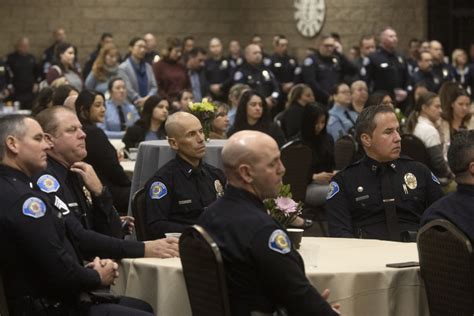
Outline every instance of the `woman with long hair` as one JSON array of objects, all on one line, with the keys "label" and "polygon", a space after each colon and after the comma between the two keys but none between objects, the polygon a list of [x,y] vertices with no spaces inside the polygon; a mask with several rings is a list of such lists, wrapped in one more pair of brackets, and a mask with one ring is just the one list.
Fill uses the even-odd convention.
[{"label": "woman with long hair", "polygon": [[62,42],[57,45],[55,51],[55,56],[56,62],[50,68],[47,74],[46,79],[47,83],[50,85],[57,79],[64,77],[70,85],[71,85],[79,91],[83,90],[83,81],[81,76],[78,70],[75,65],[76,52],[74,46],[71,44],[66,42]]},{"label": "woman with long hair", "polygon": [[445,158],[443,154],[443,146],[441,137],[438,128],[438,124],[440,120],[442,111],[440,99],[438,95],[432,92],[427,92],[419,97],[412,112],[407,121],[406,128],[406,132],[415,136],[423,142],[430,158],[430,166],[434,174],[439,178],[451,178],[452,176]]},{"label": "woman with long hair", "polygon": [[270,113],[264,97],[254,90],[250,90],[243,93],[240,99],[236,114],[234,125],[228,130],[228,137],[237,132],[243,130],[256,130],[267,134],[274,138],[280,148],[285,142],[285,138],[283,132],[279,126],[271,120]]},{"label": "woman with long hair", "polygon": [[100,92],[106,95],[108,91],[108,84],[111,78],[117,76],[119,63],[118,64],[119,54],[117,47],[112,43],[105,44],[100,50],[99,54],[92,67],[92,70],[87,77],[85,81],[85,86],[87,89]]},{"label": "woman with long hair", "polygon": [[291,88],[288,95],[288,99],[286,109],[283,113],[280,121],[281,123],[281,127],[287,139],[291,139],[298,135],[300,131],[302,123],[304,108],[309,104],[315,102],[315,98],[312,89],[308,85],[304,84],[297,84]]},{"label": "woman with long hair", "polygon": [[219,102],[215,102],[216,107],[215,116],[211,123],[211,130],[209,134],[209,139],[226,139],[227,137],[226,133],[229,127],[229,119],[228,117],[229,107],[227,104]]},{"label": "woman with long hair", "polygon": [[126,149],[138,147],[139,143],[143,141],[153,140],[166,139],[165,123],[168,116],[169,107],[169,103],[167,99],[163,99],[158,96],[150,96],[145,103],[143,109],[141,118],[132,126],[128,128],[122,140],[125,145]]},{"label": "woman with long hair", "polygon": [[96,124],[103,122],[105,117],[105,97],[100,93],[84,90],[78,96],[75,103],[76,107],[76,112],[83,126],[83,129],[86,134],[86,144],[87,156],[84,160],[93,166],[102,183],[109,188],[113,198],[114,204],[120,214],[126,215],[128,210],[129,199],[131,183],[120,164],[118,158],[116,150],[109,141],[103,130],[96,126]]}]

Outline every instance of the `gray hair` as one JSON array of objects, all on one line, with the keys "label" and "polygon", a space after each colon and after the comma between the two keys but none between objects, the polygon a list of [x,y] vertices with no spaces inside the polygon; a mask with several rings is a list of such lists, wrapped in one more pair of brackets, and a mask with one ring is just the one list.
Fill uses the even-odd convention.
[{"label": "gray hair", "polygon": [[0,160],[4,160],[6,153],[6,145],[5,141],[8,136],[13,136],[20,139],[24,137],[26,133],[26,127],[25,120],[30,117],[23,115],[16,114],[12,115],[8,115],[0,118],[0,139],[2,140],[0,143]]}]

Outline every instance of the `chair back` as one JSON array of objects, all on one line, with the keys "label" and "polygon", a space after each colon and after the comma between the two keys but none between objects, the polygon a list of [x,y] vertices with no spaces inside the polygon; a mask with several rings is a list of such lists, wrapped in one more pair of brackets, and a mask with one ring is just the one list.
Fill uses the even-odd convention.
[{"label": "chair back", "polygon": [[193,316],[230,316],[230,306],[223,262],[221,254],[217,245],[206,231],[200,225],[194,225],[186,229],[181,236],[179,242],[180,257],[187,290]]},{"label": "chair back", "polygon": [[342,170],[351,164],[355,160],[357,151],[357,144],[353,136],[349,135],[344,135],[337,140],[334,147],[335,166],[336,170]]},{"label": "chair back", "polygon": [[293,141],[284,145],[281,149],[281,160],[286,170],[285,174],[283,177],[283,183],[290,184],[293,199],[298,202],[305,202],[306,188],[307,188],[312,160],[312,150],[307,146],[295,141]]},{"label": "chair back", "polygon": [[425,146],[423,142],[417,137],[411,134],[403,134],[401,137],[401,154],[407,156],[416,161],[420,162],[424,164],[429,168],[431,168],[430,158]]},{"label": "chair back", "polygon": [[0,274],[0,316],[9,316],[8,306],[7,303],[6,296],[1,273]]},{"label": "chair back", "polygon": [[430,222],[420,229],[417,238],[417,243],[420,263],[421,275],[424,280],[426,289],[430,313],[431,316],[436,316],[457,315],[461,316],[466,315],[472,316],[474,313],[474,279],[472,245],[469,239],[460,230],[447,220],[435,220]]},{"label": "chair back", "polygon": [[132,214],[135,219],[135,228],[136,232],[137,240],[142,241],[148,240],[146,214],[146,191],[144,187],[135,192],[132,198],[131,206]]}]

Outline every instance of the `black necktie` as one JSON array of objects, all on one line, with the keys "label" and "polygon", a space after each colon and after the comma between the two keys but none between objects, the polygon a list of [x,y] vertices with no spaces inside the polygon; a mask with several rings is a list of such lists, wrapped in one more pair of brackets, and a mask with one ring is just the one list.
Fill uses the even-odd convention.
[{"label": "black necktie", "polygon": [[395,241],[400,241],[400,230],[399,226],[398,217],[396,211],[395,197],[393,193],[391,181],[391,175],[392,171],[389,165],[381,165],[380,168],[382,172],[382,194],[384,209],[385,210],[386,222],[390,240]]},{"label": "black necktie", "polygon": [[117,108],[120,121],[120,127],[121,131],[124,131],[126,129],[126,125],[125,116],[121,105],[117,105]]}]

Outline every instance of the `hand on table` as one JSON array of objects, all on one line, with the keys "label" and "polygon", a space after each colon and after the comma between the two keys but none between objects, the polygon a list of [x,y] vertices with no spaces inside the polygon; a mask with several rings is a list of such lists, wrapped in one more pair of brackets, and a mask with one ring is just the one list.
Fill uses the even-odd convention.
[{"label": "hand on table", "polygon": [[[336,303],[336,304],[331,305],[332,309],[338,314],[341,315],[340,308],[341,307],[340,304]],[[322,293],[321,295],[323,298],[323,299],[327,301],[329,297],[330,293],[330,291],[329,289],[325,289]]]},{"label": "hand on table", "polygon": [[179,257],[179,252],[178,239],[174,237],[169,237],[150,241],[145,241],[145,257],[151,257],[166,258]]}]

